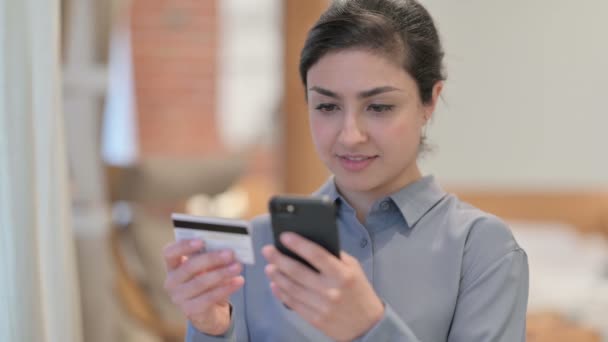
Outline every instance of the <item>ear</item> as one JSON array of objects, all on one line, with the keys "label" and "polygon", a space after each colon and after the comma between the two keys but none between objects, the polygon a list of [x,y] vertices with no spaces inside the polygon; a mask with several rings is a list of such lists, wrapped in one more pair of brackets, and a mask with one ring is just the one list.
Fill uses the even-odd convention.
[{"label": "ear", "polygon": [[432,92],[432,97],[429,103],[428,103],[424,105],[425,118],[425,123],[426,123],[431,119],[436,107],[436,105],[443,89],[444,83],[444,81],[437,81],[433,87]]}]

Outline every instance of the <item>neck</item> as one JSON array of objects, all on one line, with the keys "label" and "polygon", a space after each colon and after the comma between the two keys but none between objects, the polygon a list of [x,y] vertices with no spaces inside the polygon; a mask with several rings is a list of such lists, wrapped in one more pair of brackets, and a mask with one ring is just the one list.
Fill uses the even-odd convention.
[{"label": "neck", "polygon": [[417,165],[414,165],[411,169],[406,171],[401,175],[392,181],[374,188],[362,190],[350,190],[341,186],[340,185],[338,180],[336,180],[336,185],[340,193],[353,208],[355,210],[357,219],[363,224],[365,223],[365,219],[375,202],[387,196],[420,179],[422,175]]}]

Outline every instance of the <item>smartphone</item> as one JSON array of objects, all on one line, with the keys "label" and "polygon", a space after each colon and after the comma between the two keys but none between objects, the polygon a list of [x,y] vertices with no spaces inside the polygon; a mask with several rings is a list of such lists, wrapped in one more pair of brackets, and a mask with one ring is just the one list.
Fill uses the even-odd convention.
[{"label": "smartphone", "polygon": [[333,201],[328,198],[319,197],[289,196],[273,196],[269,202],[269,209],[271,216],[273,235],[276,248],[281,252],[301,262],[317,272],[316,268],[284,246],[280,241],[279,236],[284,232],[294,232],[318,244],[323,247],[339,259],[340,253],[339,235],[337,225],[337,208]]}]

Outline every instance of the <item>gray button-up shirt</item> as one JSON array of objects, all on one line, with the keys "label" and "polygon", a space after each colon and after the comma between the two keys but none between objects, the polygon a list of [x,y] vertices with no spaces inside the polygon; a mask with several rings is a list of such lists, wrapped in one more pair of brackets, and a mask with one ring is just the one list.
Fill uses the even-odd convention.
[{"label": "gray button-up shirt", "polygon": [[[514,239],[507,225],[499,219],[462,202],[458,198],[443,191],[432,176],[427,176],[374,204],[363,225],[357,220],[354,209],[339,195],[332,178],[315,194],[329,196],[340,203],[338,218],[341,248],[358,259],[368,279],[385,305],[385,316],[368,332],[360,337],[359,341],[419,341],[438,342],[525,341],[525,324],[528,290],[528,271],[527,256]],[[203,334],[189,325],[186,341],[328,341],[327,337],[286,307],[272,295],[264,269],[266,262],[260,252],[264,245],[273,243],[270,219],[266,214],[252,221],[253,242],[256,253],[256,265],[244,267],[245,286],[232,297],[232,325],[224,336],[214,337]]]}]

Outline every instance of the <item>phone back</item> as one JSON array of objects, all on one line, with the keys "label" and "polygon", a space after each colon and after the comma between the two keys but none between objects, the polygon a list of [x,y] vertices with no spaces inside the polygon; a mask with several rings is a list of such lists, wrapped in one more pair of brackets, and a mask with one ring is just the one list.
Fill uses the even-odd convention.
[{"label": "phone back", "polygon": [[291,196],[274,196],[269,203],[275,246],[283,253],[301,262],[314,269],[311,265],[282,245],[279,239],[280,234],[287,231],[296,233],[320,245],[339,258],[340,253],[339,236],[336,219],[337,219],[337,208],[331,200],[325,198],[315,197]]}]

